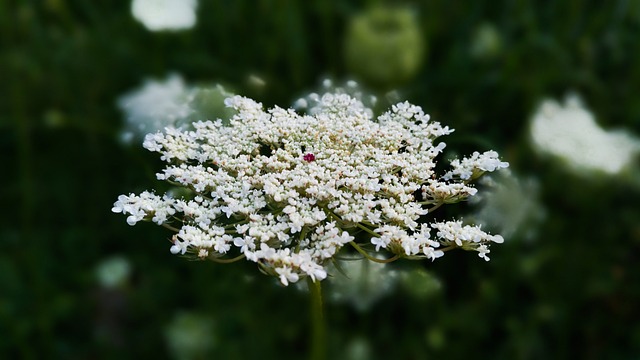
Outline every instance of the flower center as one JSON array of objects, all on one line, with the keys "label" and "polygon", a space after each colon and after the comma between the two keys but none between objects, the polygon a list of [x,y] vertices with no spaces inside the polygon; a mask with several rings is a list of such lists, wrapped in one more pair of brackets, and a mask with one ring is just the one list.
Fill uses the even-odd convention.
[{"label": "flower center", "polygon": [[303,158],[305,161],[310,162],[315,161],[315,155],[311,153],[308,153],[304,155]]}]

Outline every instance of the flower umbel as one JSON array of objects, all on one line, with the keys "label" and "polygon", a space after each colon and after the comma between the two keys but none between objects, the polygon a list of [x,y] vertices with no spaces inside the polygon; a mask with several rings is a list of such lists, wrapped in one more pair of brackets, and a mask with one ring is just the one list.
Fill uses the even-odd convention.
[{"label": "flower umbel", "polygon": [[[327,278],[326,267],[339,250],[348,243],[372,261],[388,261],[403,258],[434,260],[453,247],[477,251],[485,259],[490,242],[503,242],[499,235],[492,236],[475,227],[456,221],[429,224],[426,215],[441,205],[465,200],[477,192],[469,182],[483,173],[509,166],[491,151],[452,163],[454,169],[441,178],[435,172],[436,158],[446,146],[437,139],[454,131],[430,119],[419,107],[405,102],[394,105],[392,109],[375,119],[362,103],[348,95],[327,93],[321,97],[323,112],[305,115],[277,107],[265,111],[260,103],[240,96],[229,97],[225,103],[237,112],[228,125],[210,121],[193,123],[193,131],[168,128],[162,132],[147,135],[143,147],[161,154],[161,159],[168,163],[156,178],[190,189],[194,197],[174,198],[145,192],[140,195],[121,196],[112,210],[128,215],[128,223],[132,225],[142,220],[151,220],[175,231],[171,252],[224,262],[245,258],[258,264],[262,271],[278,278],[285,286],[308,276],[314,281]],[[391,253],[390,258],[383,260],[368,253],[374,250]]]}]

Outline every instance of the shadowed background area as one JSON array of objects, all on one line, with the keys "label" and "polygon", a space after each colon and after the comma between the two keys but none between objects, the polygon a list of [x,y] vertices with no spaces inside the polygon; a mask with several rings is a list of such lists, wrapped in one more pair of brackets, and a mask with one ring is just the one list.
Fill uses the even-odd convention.
[{"label": "shadowed background area", "polygon": [[[377,112],[402,99],[420,106],[436,120],[457,130],[448,137],[445,157],[495,149],[511,164],[511,174],[496,176],[483,185],[486,198],[442,210],[445,216],[467,215],[506,237],[505,244],[492,247],[490,263],[459,250],[433,262],[393,263],[386,268],[350,266],[350,279],[338,278],[326,287],[327,353],[335,359],[429,358],[538,359],[542,358],[629,359],[640,357],[640,164],[636,139],[640,136],[640,2],[619,0],[586,5],[584,1],[481,1],[453,4],[448,1],[401,2],[351,1],[199,1],[181,28],[158,30],[134,18],[130,1],[0,1],[0,150],[5,160],[0,195],[3,205],[0,232],[0,357],[80,359],[138,358],[174,359],[303,358],[308,350],[309,306],[306,292],[293,286],[284,288],[245,261],[228,265],[186,261],[170,254],[169,231],[148,223],[132,227],[110,209],[119,194],[164,188],[153,175],[162,168],[158,157],[141,148],[141,138],[122,139],[132,116],[122,99],[151,81],[164,82],[173,76],[186,87],[222,84],[227,91],[251,97],[268,105],[290,106],[307,93],[322,90],[325,77],[338,87],[353,79],[377,100]],[[204,116],[219,116],[208,92],[195,100]]]}]

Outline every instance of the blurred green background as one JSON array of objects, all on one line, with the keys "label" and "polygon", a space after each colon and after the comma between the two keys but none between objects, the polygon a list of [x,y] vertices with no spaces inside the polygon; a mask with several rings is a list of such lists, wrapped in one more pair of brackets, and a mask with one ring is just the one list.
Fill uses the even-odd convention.
[{"label": "blurred green background", "polygon": [[[361,35],[349,25],[375,1],[200,1],[195,28],[177,32],[150,32],[130,15],[130,1],[0,1],[0,149],[5,162],[0,193],[3,204],[0,232],[0,359],[216,358],[221,359],[303,359],[308,350],[308,298],[303,290],[281,287],[245,262],[228,265],[185,261],[169,253],[168,232],[149,223],[132,227],[110,209],[119,194],[160,187],[153,174],[162,167],[159,159],[136,144],[127,147],[118,138],[126,118],[117,106],[117,99],[149,78],[163,79],[174,71],[191,83],[219,83],[268,105],[288,106],[327,77],[339,80],[353,79],[383,98],[389,90],[425,109],[435,119],[457,130],[444,141],[459,154],[491,149],[499,151],[517,175],[534,180],[538,190],[519,195],[538,199],[545,218],[524,224],[528,231],[517,231],[502,245],[494,246],[488,264],[471,253],[456,251],[437,261],[414,264],[424,270],[365,309],[330,301],[326,303],[329,355],[335,359],[466,359],[640,359],[640,185],[617,177],[582,177],[532,150],[527,134],[529,119],[542,98],[561,98],[569,91],[577,91],[603,127],[640,132],[640,2],[632,0],[600,1],[496,1],[452,2],[441,0],[393,3],[412,10],[415,20],[400,44],[379,34]],[[126,275],[109,283],[98,275],[105,266]]]}]

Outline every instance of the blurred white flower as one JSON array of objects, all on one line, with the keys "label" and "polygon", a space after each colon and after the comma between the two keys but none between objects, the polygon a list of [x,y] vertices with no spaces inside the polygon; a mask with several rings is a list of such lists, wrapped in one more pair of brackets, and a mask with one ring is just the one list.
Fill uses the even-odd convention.
[{"label": "blurred white flower", "polygon": [[331,300],[338,302],[346,302],[352,304],[357,311],[367,311],[374,303],[388,294],[394,289],[399,279],[399,275],[397,271],[391,269],[389,264],[378,263],[353,257],[342,260],[337,260],[338,264],[330,268],[330,273],[333,275],[329,282],[328,295]]},{"label": "blurred white flower", "polygon": [[178,119],[182,119],[190,115],[193,111],[189,105],[193,95],[184,82],[181,76],[172,73],[165,81],[146,80],[142,87],[126,94],[118,99],[118,106],[126,113],[127,129],[122,138],[128,142],[134,138],[140,138],[149,133],[161,130],[168,126],[175,126]]},{"label": "blurred white flower", "polygon": [[101,286],[105,288],[114,288],[122,286],[126,283],[131,272],[131,266],[127,259],[119,256],[115,256],[104,260],[97,265],[96,270],[96,276]]},{"label": "blurred white flower", "polygon": [[500,233],[505,237],[509,238],[519,233],[527,237],[532,237],[535,233],[536,224],[540,222],[545,214],[538,197],[539,187],[535,179],[522,179],[514,175],[507,169],[495,173],[483,178],[479,182],[482,186],[482,190],[478,196],[471,197],[469,201],[475,205],[476,210],[470,217],[473,222],[489,229]]},{"label": "blurred white flower", "polygon": [[403,269],[400,273],[400,281],[404,290],[415,299],[424,300],[439,293],[442,288],[442,284],[439,278],[432,273],[427,271],[422,266],[413,266],[415,267]]},{"label": "blurred white flower", "polygon": [[614,175],[619,173],[630,164],[640,150],[640,141],[625,131],[607,131],[598,126],[592,113],[582,105],[577,96],[569,96],[563,106],[552,100],[545,100],[539,107],[533,117],[530,128],[533,143],[540,152],[552,155],[571,165],[576,171],[594,171]]},{"label": "blurred white flower", "polygon": [[142,139],[146,134],[161,131],[168,127],[180,128],[194,121],[207,120],[215,120],[219,118],[225,121],[232,117],[234,113],[231,109],[225,107],[224,99],[233,95],[225,90],[221,85],[199,87],[189,86],[179,74],[171,74],[164,80],[146,80],[141,87],[122,96],[118,100],[118,106],[125,113],[126,121],[126,127],[121,138],[128,143],[135,139]]},{"label": "blurred white flower", "polygon": [[133,0],[131,6],[131,10],[133,17],[144,25],[149,31],[174,30],[182,30],[192,28],[196,22],[196,16],[195,12],[198,4],[197,0]]}]

